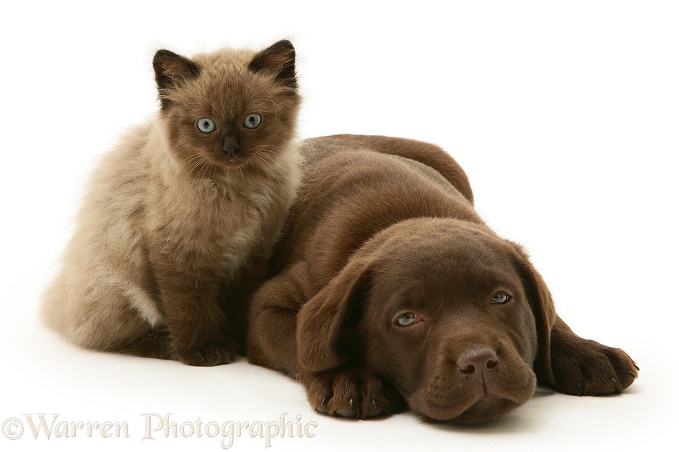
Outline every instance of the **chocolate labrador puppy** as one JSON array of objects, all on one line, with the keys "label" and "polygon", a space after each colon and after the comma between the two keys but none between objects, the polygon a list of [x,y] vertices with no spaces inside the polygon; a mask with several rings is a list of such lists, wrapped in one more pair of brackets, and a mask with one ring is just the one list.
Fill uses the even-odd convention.
[{"label": "chocolate labrador puppy", "polygon": [[519,245],[499,237],[483,223],[473,208],[473,196],[466,174],[450,156],[434,145],[397,138],[343,135],[306,140],[302,146],[306,159],[305,176],[273,260],[272,277],[255,295],[251,305],[248,350],[249,362],[293,375],[305,386],[311,406],[322,413],[362,419],[395,412],[407,407],[430,420],[474,423],[497,419],[531,398],[538,381],[559,391],[579,395],[601,395],[621,392],[637,378],[637,367],[625,352],[576,336],[556,314],[548,288]]}]

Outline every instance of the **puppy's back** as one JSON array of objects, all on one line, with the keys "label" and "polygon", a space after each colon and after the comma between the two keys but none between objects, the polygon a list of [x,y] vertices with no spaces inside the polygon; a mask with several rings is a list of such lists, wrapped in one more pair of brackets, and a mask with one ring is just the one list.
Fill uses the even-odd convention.
[{"label": "puppy's back", "polygon": [[[305,140],[301,147],[305,159],[303,180],[274,257],[272,273],[276,274],[289,264],[309,259],[312,252],[315,265],[312,273],[333,274],[345,264],[347,257],[375,234],[392,225],[411,218],[455,218],[476,223],[482,223],[473,208],[468,180],[460,166],[440,148],[419,141],[381,137],[341,135]],[[426,162],[432,162],[436,167],[429,166]]]},{"label": "puppy's back", "polygon": [[340,134],[330,136],[308,139],[304,141],[302,151],[309,165],[329,154],[349,150],[363,149],[381,153],[403,157],[419,162],[437,171],[461,193],[473,205],[473,193],[467,175],[458,163],[440,147],[433,144],[409,139],[381,136]]}]

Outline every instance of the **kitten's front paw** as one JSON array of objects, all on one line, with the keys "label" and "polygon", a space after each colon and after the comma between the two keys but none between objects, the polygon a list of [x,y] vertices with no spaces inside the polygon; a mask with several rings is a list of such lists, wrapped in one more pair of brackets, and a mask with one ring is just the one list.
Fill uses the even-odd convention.
[{"label": "kitten's front paw", "polygon": [[580,338],[573,338],[566,341],[558,341],[552,343],[551,352],[552,369],[556,380],[555,389],[566,394],[579,395],[606,395],[616,393],[620,393],[634,382],[638,375],[638,368],[634,362],[623,350],[606,346],[594,341]]},{"label": "kitten's front paw", "polygon": [[196,346],[184,347],[176,347],[175,352],[180,361],[188,365],[207,367],[231,363],[236,357],[236,352],[237,348],[236,344],[230,341],[225,340],[216,342],[207,342]]},{"label": "kitten's front paw", "polygon": [[404,406],[404,402],[398,393],[389,387],[376,376],[364,368],[347,368],[315,373],[301,373],[300,380],[306,389],[309,404],[320,413],[351,418],[364,419],[397,412]]}]

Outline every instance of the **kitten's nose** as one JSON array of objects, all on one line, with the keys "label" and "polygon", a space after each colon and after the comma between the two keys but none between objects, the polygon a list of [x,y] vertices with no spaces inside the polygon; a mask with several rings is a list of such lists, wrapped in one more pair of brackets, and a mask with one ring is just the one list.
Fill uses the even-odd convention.
[{"label": "kitten's nose", "polygon": [[228,157],[233,158],[238,154],[241,148],[239,143],[237,139],[233,137],[227,137],[224,142],[222,149],[223,151]]}]

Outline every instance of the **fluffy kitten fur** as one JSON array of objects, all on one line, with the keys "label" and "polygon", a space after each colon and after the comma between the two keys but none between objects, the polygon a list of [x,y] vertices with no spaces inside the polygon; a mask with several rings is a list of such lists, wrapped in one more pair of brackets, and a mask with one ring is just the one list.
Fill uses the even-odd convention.
[{"label": "fluffy kitten fur", "polygon": [[248,299],[261,281],[270,250],[277,237],[299,181],[299,155],[295,141],[295,126],[300,102],[295,72],[295,50],[289,41],[281,41],[258,53],[250,50],[224,49],[188,59],[166,50],[157,51],[153,62],[161,103],[160,113],[149,124],[133,130],[100,162],[93,175],[77,221],[77,228],[66,250],[62,268],[46,292],[43,312],[46,323],[75,343],[89,348],[179,360],[191,365],[207,366],[230,362],[243,349]]}]

